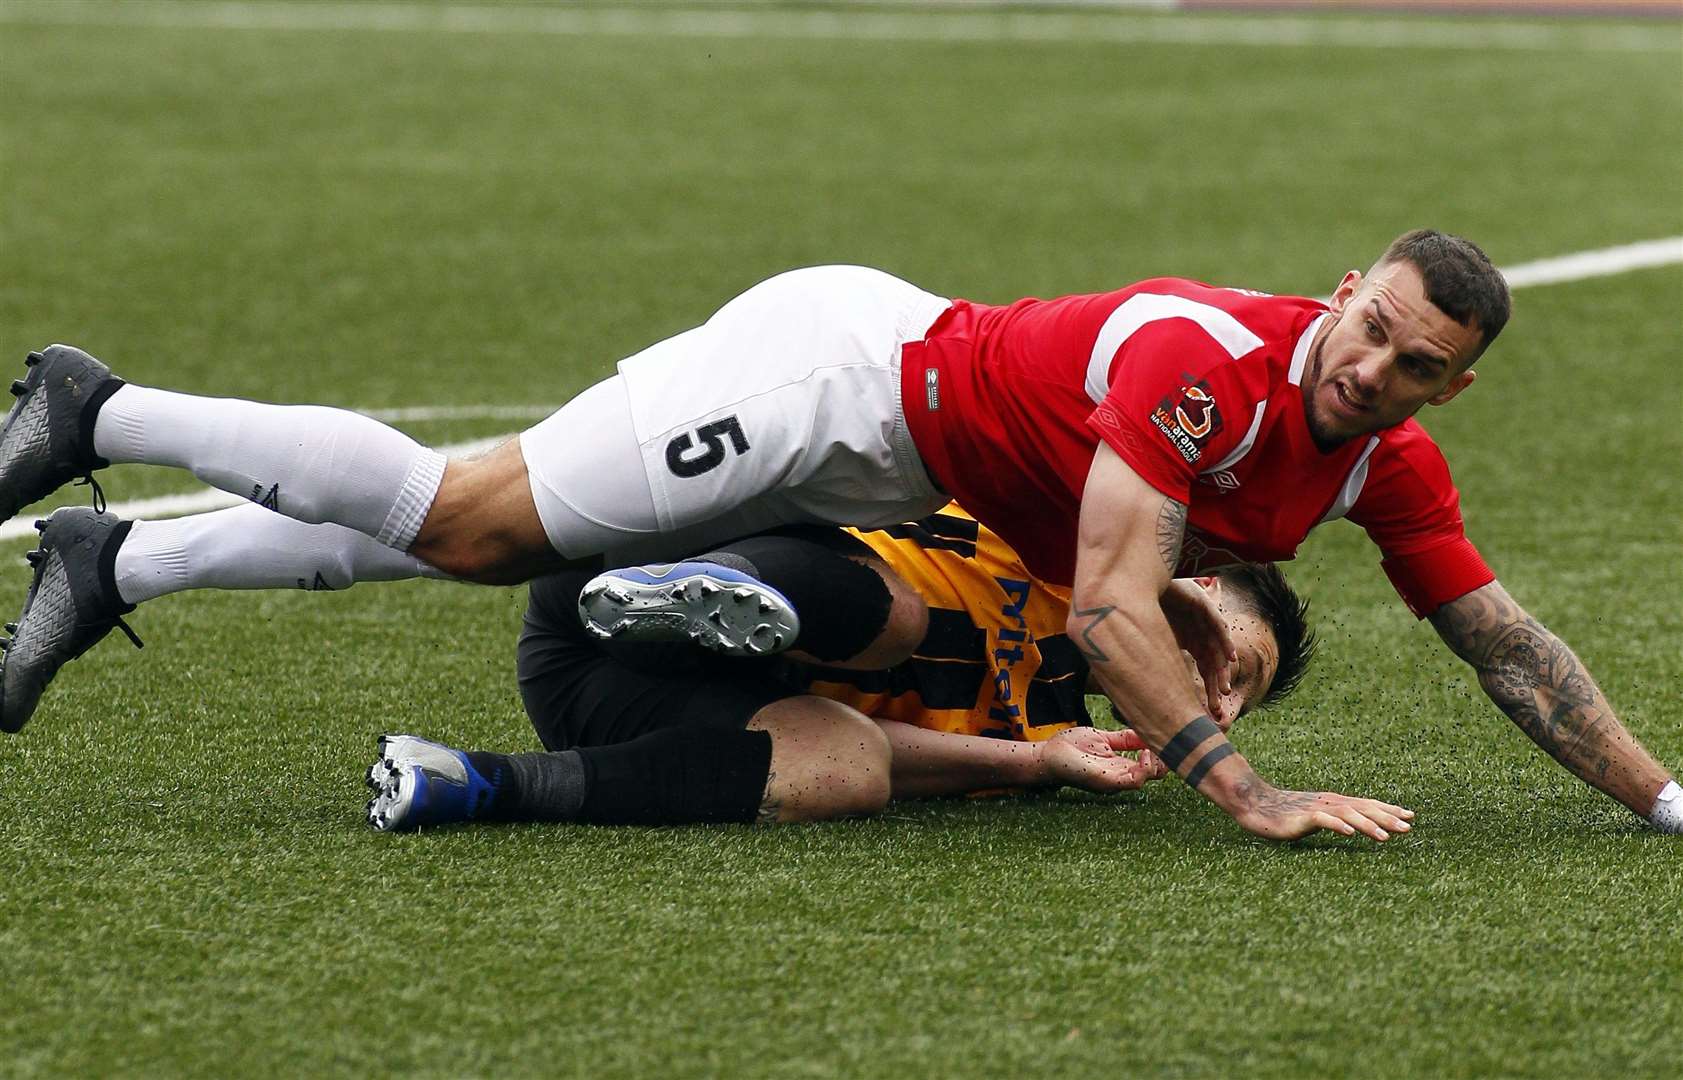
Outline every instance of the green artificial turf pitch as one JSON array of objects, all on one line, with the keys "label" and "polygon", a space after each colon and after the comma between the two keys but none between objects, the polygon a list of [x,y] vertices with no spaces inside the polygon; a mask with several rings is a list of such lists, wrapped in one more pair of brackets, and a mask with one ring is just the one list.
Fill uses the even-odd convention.
[{"label": "green artificial turf pitch", "polygon": [[[1130,797],[901,804],[879,820],[777,829],[470,828],[394,838],[363,828],[361,774],[381,730],[404,729],[489,748],[535,748],[511,681],[520,592],[420,583],[320,594],[190,594],[136,612],[144,653],[115,637],[65,671],[29,728],[0,745],[0,1074],[739,1076],[1663,1076],[1683,1058],[1683,849],[1556,768],[1488,705],[1465,670],[1396,602],[1359,530],[1338,524],[1313,537],[1289,573],[1314,602],[1325,641],[1321,663],[1288,706],[1243,722],[1238,743],[1273,780],[1389,798],[1419,811],[1417,831],[1383,846],[1335,838],[1282,847],[1251,840],[1175,780]],[[885,267],[937,291],[991,300],[1108,288],[1145,275],[1178,274],[1281,292],[1323,293],[1402,229],[1430,222],[1478,238],[1502,264],[1683,233],[1676,23],[1635,24],[1669,46],[1613,50],[1594,21],[1551,23],[1537,48],[1401,47],[1383,39],[1315,48],[1127,43],[1096,34],[950,41],[759,36],[750,7],[743,36],[334,29],[329,16],[245,4],[150,8],[62,4],[0,5],[0,355],[63,339],[87,346],[133,380],[212,393],[372,407],[558,404],[637,347],[690,325],[753,280],[795,265],[846,260]],[[1473,391],[1424,417],[1455,465],[1471,533],[1516,596],[1578,649],[1631,729],[1664,761],[1681,766],[1679,268],[1528,289]],[[115,500],[191,490],[183,476],[121,467],[105,484]],[[483,418],[408,424],[434,443],[497,434],[518,425]],[[0,605],[14,611],[29,575],[11,542]]]}]

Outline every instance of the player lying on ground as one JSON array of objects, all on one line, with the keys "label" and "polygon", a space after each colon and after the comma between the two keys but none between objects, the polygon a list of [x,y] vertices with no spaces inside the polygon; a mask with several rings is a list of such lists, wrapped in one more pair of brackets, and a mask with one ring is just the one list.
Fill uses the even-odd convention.
[{"label": "player lying on ground", "polygon": [[[403,829],[468,820],[574,820],[602,824],[808,821],[875,813],[890,800],[998,789],[1071,785],[1102,793],[1133,789],[1166,773],[1139,740],[1132,732],[1100,732],[1087,725],[1088,666],[1064,633],[1068,591],[1037,581],[999,539],[954,506],[913,524],[875,531],[806,528],[729,543],[709,558],[757,574],[770,610],[745,623],[709,618],[731,602],[729,586],[707,595],[696,584],[715,579],[688,573],[686,596],[649,615],[659,637],[682,637],[691,628],[742,642],[795,606],[810,616],[793,629],[793,650],[773,658],[733,658],[688,647],[598,640],[581,625],[579,600],[591,574],[567,571],[534,581],[519,650],[519,680],[528,715],[548,752],[510,755],[459,751],[410,735],[385,737],[370,776],[369,822],[379,829]],[[1244,566],[1204,579],[1229,625],[1239,655],[1233,689],[1220,703],[1225,716],[1282,699],[1299,681],[1314,650],[1301,602],[1273,566]],[[884,641],[902,642],[905,659],[882,671]],[[1386,828],[1408,829],[1401,807]]]},{"label": "player lying on ground", "polygon": [[[1472,366],[1509,318],[1507,285],[1476,245],[1422,230],[1397,239],[1366,274],[1348,271],[1327,304],[1160,277],[1111,292],[993,306],[939,297],[873,269],[831,266],[781,274],[736,297],[703,325],[651,346],[517,439],[478,459],[451,461],[374,420],[341,410],[210,399],[122,383],[100,362],[68,346],[33,354],[0,438],[0,519],[112,461],[176,466],[265,507],[133,526],[84,509],[60,510],[44,525],[35,577],[0,677],[0,728],[17,731],[58,669],[111,629],[132,604],[179,588],[328,586],[437,573],[476,581],[514,583],[562,567],[668,558],[793,521],[880,525],[918,518],[955,498],[1010,543],[1039,578],[1075,588],[1068,631],[1140,736],[1248,830],[1277,839],[1356,827],[1380,804],[1331,793],[1280,791],[1255,774],[1180,676],[1180,643],[1164,610],[1192,602],[1171,581],[1235,562],[1288,560],[1316,524],[1347,517],[1375,539],[1397,591],[1473,669],[1491,700],[1570,771],[1667,831],[1683,831],[1683,790],[1627,731],[1576,655],[1510,597],[1463,532],[1458,496],[1441,453],[1411,415],[1452,400],[1475,381]],[[1218,630],[1193,649],[1212,691],[1228,687],[1226,644]]]}]

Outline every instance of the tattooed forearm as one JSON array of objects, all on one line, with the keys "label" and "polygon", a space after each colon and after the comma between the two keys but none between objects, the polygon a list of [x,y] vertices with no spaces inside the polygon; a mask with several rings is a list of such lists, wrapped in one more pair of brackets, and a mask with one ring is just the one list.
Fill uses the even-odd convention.
[{"label": "tattooed forearm", "polygon": [[1582,753],[1585,742],[1610,716],[1594,683],[1575,654],[1533,619],[1528,618],[1498,634],[1479,670],[1479,682],[1489,696],[1543,749],[1575,771],[1590,769],[1591,761]]},{"label": "tattooed forearm", "polygon": [[1187,504],[1168,498],[1161,508],[1157,521],[1156,534],[1159,552],[1171,575],[1176,571],[1179,561],[1188,510]]},{"label": "tattooed forearm", "polygon": [[1604,726],[1617,724],[1607,703],[1582,663],[1563,642],[1520,608],[1499,586],[1490,585],[1444,606],[1431,619],[1443,640],[1474,668],[1484,691],[1538,746],[1587,782],[1604,781],[1608,765],[1600,735]]},{"label": "tattooed forearm", "polygon": [[1114,606],[1104,605],[1087,609],[1077,609],[1074,613],[1077,618],[1087,620],[1080,626],[1080,640],[1076,643],[1083,655],[1091,662],[1107,662],[1110,658],[1094,640],[1091,634],[1097,625],[1114,612]]}]

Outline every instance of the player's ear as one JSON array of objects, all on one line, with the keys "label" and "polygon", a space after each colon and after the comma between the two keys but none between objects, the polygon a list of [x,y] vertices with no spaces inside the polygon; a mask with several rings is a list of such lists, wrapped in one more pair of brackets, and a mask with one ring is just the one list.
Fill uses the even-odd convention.
[{"label": "player's ear", "polygon": [[1452,378],[1443,391],[1428,400],[1431,405],[1438,406],[1446,404],[1473,383],[1477,374],[1475,370],[1469,368]]},{"label": "player's ear", "polygon": [[1334,314],[1340,314],[1346,305],[1359,288],[1363,280],[1363,276],[1360,271],[1352,269],[1346,273],[1329,300],[1329,307]]},{"label": "player's ear", "polygon": [[1192,580],[1203,589],[1219,596],[1220,586],[1220,579],[1215,575],[1196,576]]}]

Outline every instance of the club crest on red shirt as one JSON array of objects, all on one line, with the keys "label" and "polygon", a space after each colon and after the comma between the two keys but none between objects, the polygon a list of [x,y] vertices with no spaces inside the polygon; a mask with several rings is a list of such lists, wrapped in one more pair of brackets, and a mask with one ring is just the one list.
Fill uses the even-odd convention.
[{"label": "club crest on red shirt", "polygon": [[1175,406],[1175,417],[1180,428],[1194,439],[1201,439],[1209,435],[1213,425],[1218,418],[1214,400],[1202,387],[1194,385],[1186,388],[1182,400]]},{"label": "club crest on red shirt", "polygon": [[1188,463],[1196,463],[1201,456],[1204,444],[1222,430],[1223,420],[1213,394],[1206,381],[1193,381],[1190,376],[1182,374],[1186,381],[1177,396],[1173,395],[1161,399],[1151,415],[1152,423],[1164,434]]}]

